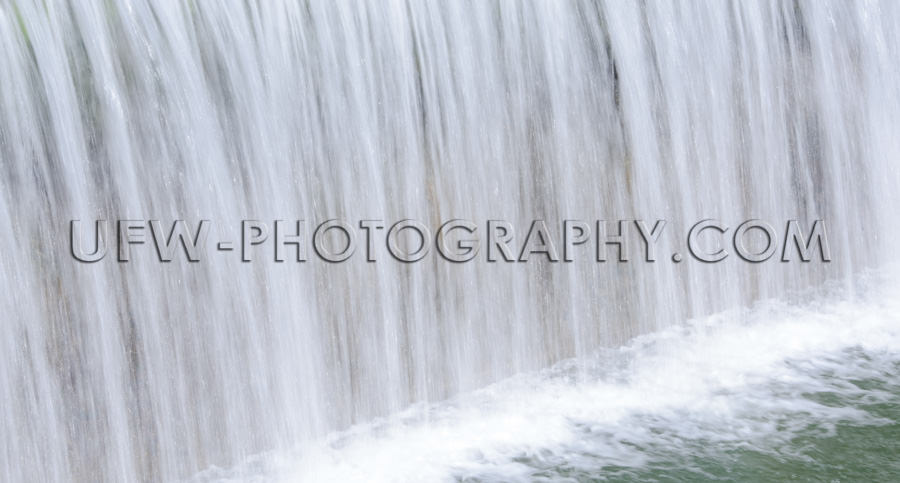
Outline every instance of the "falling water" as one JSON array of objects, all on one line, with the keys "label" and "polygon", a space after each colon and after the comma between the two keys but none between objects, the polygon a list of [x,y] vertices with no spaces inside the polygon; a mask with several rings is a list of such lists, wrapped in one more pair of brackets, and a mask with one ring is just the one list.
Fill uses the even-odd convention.
[{"label": "falling water", "polygon": [[[832,279],[852,290],[852,274],[890,258],[900,179],[900,3],[886,1],[680,2],[344,1],[0,1],[0,207],[9,223],[2,232],[0,372],[0,481],[185,479],[207,468],[233,466],[252,454],[288,447],[427,401],[441,400],[525,371],[533,371],[715,312],[767,298],[795,299],[802,290]],[[832,263],[671,262],[667,252],[655,263],[596,263],[589,255],[573,263],[444,262],[433,254],[419,263],[369,262],[359,253],[345,263],[275,263],[261,252],[253,263],[242,263],[238,254],[211,253],[202,263],[160,263],[149,246],[136,247],[129,263],[79,263],[69,254],[69,221],[104,219],[214,220],[211,240],[236,236],[241,219],[318,221],[416,218],[434,228],[450,218],[511,220],[520,231],[534,218],[558,225],[565,219],[666,219],[675,231],[703,218],[719,218],[732,226],[744,219],[827,221]]]}]

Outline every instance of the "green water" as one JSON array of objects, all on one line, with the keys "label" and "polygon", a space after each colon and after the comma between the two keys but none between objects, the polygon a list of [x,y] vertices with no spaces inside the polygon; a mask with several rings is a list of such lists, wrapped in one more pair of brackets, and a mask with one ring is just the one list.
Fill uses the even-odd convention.
[{"label": "green water", "polygon": [[[840,370],[821,370],[804,374],[810,377],[799,388],[784,382],[770,382],[756,389],[770,404],[769,412],[761,401],[748,401],[740,421],[721,420],[720,438],[690,438],[672,430],[673,418],[650,415],[637,415],[628,423],[642,426],[648,432],[640,437],[618,441],[648,459],[635,468],[604,463],[608,456],[602,453],[579,452],[574,447],[540,451],[536,454],[513,457],[514,462],[529,468],[528,479],[534,481],[617,481],[628,482],[739,481],[762,482],[785,481],[808,482],[900,482],[900,360],[893,360],[897,354],[881,353],[876,358],[855,347],[823,362]],[[733,431],[750,420],[772,430],[769,435],[749,435],[745,440]],[[592,437],[616,437],[612,434],[593,434],[588,423],[580,422],[583,429],[582,447],[589,446]],[[469,482],[503,480],[497,476],[458,476],[456,480]],[[802,374],[810,364],[806,361],[789,361],[786,365]],[[798,401],[796,410],[785,410],[782,401]],[[740,398],[746,391],[741,394],[718,393],[722,399]],[[825,422],[817,419],[824,411],[833,413]],[[681,416],[686,420],[693,418],[688,407]],[[815,386],[817,390],[806,392],[803,386]]]}]

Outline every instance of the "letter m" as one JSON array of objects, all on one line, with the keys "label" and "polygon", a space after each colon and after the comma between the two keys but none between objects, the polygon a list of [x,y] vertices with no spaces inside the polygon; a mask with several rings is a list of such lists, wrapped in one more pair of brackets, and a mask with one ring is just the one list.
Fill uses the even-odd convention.
[{"label": "letter m", "polygon": [[793,247],[796,247],[799,252],[801,261],[808,262],[812,259],[814,249],[817,246],[823,262],[830,262],[831,258],[830,249],[823,220],[815,220],[809,237],[805,241],[797,220],[789,220],[787,226],[782,256],[782,262],[792,261]]}]

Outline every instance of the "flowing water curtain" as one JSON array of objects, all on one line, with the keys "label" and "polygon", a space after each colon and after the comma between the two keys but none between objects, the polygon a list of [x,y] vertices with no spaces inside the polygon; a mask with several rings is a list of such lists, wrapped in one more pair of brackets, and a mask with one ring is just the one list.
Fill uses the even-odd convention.
[{"label": "flowing water curtain", "polygon": [[[185,477],[211,465],[228,466],[256,452],[289,445],[426,400],[436,400],[684,320],[847,275],[882,259],[889,213],[896,204],[898,137],[898,6],[891,2],[656,3],[584,2],[42,2],[0,1],[0,146],[3,174],[1,203],[12,228],[3,232],[4,331],[0,378],[2,444],[0,474],[4,480],[123,480]],[[583,218],[666,218],[674,228],[705,217],[829,220],[836,261],[824,264],[680,264],[607,263],[447,264],[432,257],[416,264],[366,263],[359,254],[345,264],[244,262],[222,255],[198,264],[160,263],[146,250],[127,263],[79,264],[68,255],[67,231],[69,219],[212,219],[215,234],[235,233],[239,219],[374,219],[419,219],[435,227],[450,218],[515,220]]]}]

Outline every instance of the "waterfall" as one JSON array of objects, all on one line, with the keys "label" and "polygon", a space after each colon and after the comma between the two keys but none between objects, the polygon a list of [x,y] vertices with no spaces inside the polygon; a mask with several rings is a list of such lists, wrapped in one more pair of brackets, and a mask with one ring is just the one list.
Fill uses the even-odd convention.
[{"label": "waterfall", "polygon": [[[0,372],[0,481],[126,481],[186,478],[211,466],[227,467],[251,455],[308,441],[424,401],[439,401],[523,371],[535,370],[704,315],[767,298],[791,298],[824,283],[853,284],[851,275],[891,257],[900,184],[900,3],[887,1],[675,2],[565,1],[125,1],[0,0],[0,210],[9,222],[3,231]],[[70,221],[83,220],[87,240],[94,220],[213,220],[209,240],[237,239],[243,220],[351,220],[419,220],[433,228],[453,218],[510,221],[520,242],[531,220],[542,219],[556,229],[569,218],[667,220],[671,244],[683,251],[687,226],[711,217],[733,226],[749,218],[768,220],[782,233],[785,220],[826,221],[832,262],[750,264],[732,257],[720,263],[673,262],[666,251],[654,262],[596,262],[589,253],[573,263],[485,261],[483,251],[471,263],[451,264],[432,254],[415,264],[391,260],[379,240],[379,260],[369,263],[360,251],[344,263],[276,261],[262,246],[248,264],[235,252],[209,251],[199,264],[180,257],[162,264],[149,244],[134,246],[127,264],[110,255],[96,263],[81,263],[70,254]]]}]

